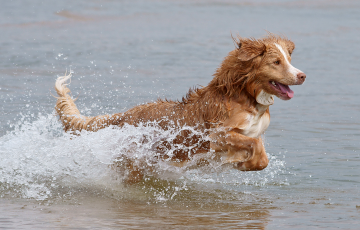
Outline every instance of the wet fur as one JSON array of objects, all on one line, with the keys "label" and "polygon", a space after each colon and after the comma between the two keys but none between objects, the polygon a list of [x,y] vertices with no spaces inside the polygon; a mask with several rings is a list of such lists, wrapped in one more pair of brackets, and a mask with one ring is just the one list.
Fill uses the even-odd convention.
[{"label": "wet fur", "polygon": [[[59,96],[55,108],[66,131],[74,132],[83,130],[94,131],[113,125],[121,127],[125,124],[136,125],[142,122],[155,121],[164,129],[171,127],[191,126],[205,133],[212,141],[206,140],[199,136],[193,135],[188,131],[182,131],[172,143],[163,143],[156,148],[160,152],[165,153],[169,145],[179,143],[189,146],[197,144],[197,148],[193,148],[190,153],[184,150],[177,150],[170,160],[179,166],[185,165],[195,154],[207,153],[212,150],[216,158],[225,163],[232,163],[236,169],[247,171],[264,169],[269,162],[262,142],[261,136],[268,126],[270,121],[269,106],[272,102],[271,97],[267,98],[270,104],[264,105],[257,102],[259,94],[281,96],[269,85],[269,81],[274,80],[288,85],[301,84],[302,82],[294,81],[282,67],[272,66],[271,62],[275,58],[286,58],[290,60],[290,56],[295,47],[293,42],[285,38],[270,34],[262,39],[235,38],[237,48],[230,52],[216,71],[212,80],[206,87],[190,90],[186,96],[181,101],[159,100],[155,102],[137,106],[123,113],[90,117],[81,115],[69,93],[70,92],[65,83],[71,76],[58,77],[55,88]],[[134,175],[133,180],[140,180],[142,176],[141,170],[129,165]],[[274,44],[280,45],[287,52],[288,58],[281,54]],[[167,158],[166,153],[162,157]]]}]

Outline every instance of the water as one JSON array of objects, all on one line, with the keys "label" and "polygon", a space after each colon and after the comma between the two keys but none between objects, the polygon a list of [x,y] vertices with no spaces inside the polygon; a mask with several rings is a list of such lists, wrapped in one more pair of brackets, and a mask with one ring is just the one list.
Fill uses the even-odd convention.
[{"label": "water", "polygon": [[[359,171],[360,153],[359,87],[360,35],[359,3],[355,1],[163,1],[75,1],[48,2],[36,1],[4,1],[0,10],[0,198],[0,224],[2,228],[32,229],[47,228],[94,228],[109,229],[176,228],[209,229],[213,228],[294,229],[327,228],[358,229],[360,209]],[[55,102],[53,86],[57,76],[71,70],[75,73],[70,87],[82,113],[88,115],[121,112],[138,104],[162,98],[179,99],[193,86],[206,85],[224,57],[234,48],[230,34],[239,34],[245,37],[260,37],[266,34],[266,30],[288,36],[296,43],[292,64],[307,74],[305,85],[292,87],[296,96],[286,103],[277,99],[271,109],[271,123],[265,135],[265,143],[270,159],[269,167],[259,172],[240,172],[215,165],[200,169],[175,169],[161,163],[155,164],[156,172],[135,185],[123,185],[121,176],[109,167],[114,158],[135,148],[136,157],[152,160],[149,148],[138,144],[144,135],[150,137],[159,133],[156,128],[142,127],[109,128],[96,133],[84,133],[80,136],[72,136],[63,132],[53,109]]]}]

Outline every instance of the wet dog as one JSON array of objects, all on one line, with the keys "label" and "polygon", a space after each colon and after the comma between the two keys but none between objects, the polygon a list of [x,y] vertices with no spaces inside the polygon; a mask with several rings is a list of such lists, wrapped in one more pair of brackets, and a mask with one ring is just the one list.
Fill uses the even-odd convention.
[{"label": "wet dog", "polygon": [[[174,126],[179,127],[190,126],[206,135],[205,139],[188,131],[184,130],[170,143],[164,142],[156,147],[156,151],[161,153],[163,159],[170,159],[175,165],[184,166],[193,156],[210,152],[224,164],[233,164],[235,168],[245,171],[263,170],[269,164],[261,136],[269,126],[270,120],[269,106],[274,103],[274,96],[284,100],[289,100],[294,96],[294,92],[290,89],[289,85],[300,85],[305,81],[306,75],[301,71],[291,65],[291,55],[295,47],[294,43],[286,38],[271,34],[261,39],[235,37],[236,48],[228,54],[216,71],[213,78],[207,86],[189,91],[187,95],[181,101],[159,100],[155,102],[137,106],[123,113],[86,117],[81,115],[69,93],[70,92],[65,83],[70,77],[70,75],[58,78],[54,87],[59,95],[55,108],[66,131],[79,131],[83,130],[94,131],[110,126],[121,126],[128,124],[136,126],[141,123],[148,122],[155,122],[164,129]],[[129,168],[132,172],[130,180],[137,181],[143,177],[141,170],[129,163]],[[169,156],[165,154],[169,146],[181,143],[184,148],[178,149]]]}]

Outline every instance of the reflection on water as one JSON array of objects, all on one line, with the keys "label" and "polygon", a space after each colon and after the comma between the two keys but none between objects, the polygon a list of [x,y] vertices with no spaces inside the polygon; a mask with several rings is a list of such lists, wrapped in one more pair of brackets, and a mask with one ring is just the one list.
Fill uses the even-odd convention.
[{"label": "reflection on water", "polygon": [[[177,227],[177,228],[193,226],[193,228],[202,228],[211,229],[216,226],[221,227],[241,229],[264,229],[268,220],[269,214],[267,209],[256,209],[259,207],[245,206],[238,205],[243,208],[238,208],[228,207],[225,205],[214,210],[210,208],[206,210],[195,207],[169,207],[162,205],[151,205],[128,202],[119,203],[111,201],[95,199],[89,198],[86,200],[93,203],[81,203],[77,205],[66,205],[58,204],[54,206],[39,207],[26,201],[21,201],[21,205],[14,203],[9,204],[7,200],[0,209],[1,213],[6,213],[0,221],[2,227],[25,226],[37,226],[50,227],[93,228],[101,227],[112,228],[138,228],[147,228],[154,229],[162,226],[165,228]],[[13,216],[20,215],[26,211],[27,215],[20,223],[13,223]],[[11,207],[9,213],[8,210],[7,204]]]},{"label": "reflection on water", "polygon": [[[71,1],[47,2],[35,0],[21,3],[6,0],[0,9],[0,134],[0,226],[6,228],[137,228],[184,228],[203,229],[220,228],[289,229],[328,228],[357,229],[360,201],[358,164],[360,160],[359,132],[360,128],[358,99],[360,83],[358,76],[360,56],[359,2],[355,1],[226,1]],[[70,86],[81,112],[86,115],[121,112],[138,104],[162,98],[179,99],[194,85],[206,85],[223,58],[233,48],[230,33],[248,37],[259,37],[265,34],[265,30],[286,35],[296,43],[296,49],[292,56],[292,63],[308,75],[305,85],[292,87],[296,96],[290,101],[276,100],[271,109],[271,124],[265,135],[265,144],[270,160],[269,167],[260,172],[241,172],[234,170],[216,168],[180,170],[158,163],[156,175],[149,175],[140,184],[124,185],[120,176],[109,167],[113,159],[128,149],[128,139],[137,140],[153,131],[149,129],[106,129],[96,133],[86,133],[76,137],[64,133],[53,112],[55,100],[48,91],[53,88],[56,77],[71,69],[75,73]],[[152,155],[145,146],[139,145],[138,157]]]},{"label": "reflection on water", "polygon": [[[149,201],[140,199],[136,197],[118,199],[110,198],[92,191],[91,193],[84,191],[72,194],[66,199],[58,199],[52,200],[52,204],[33,202],[35,201],[16,199],[3,199],[0,212],[4,214],[0,221],[2,227],[10,227],[27,225],[30,226],[48,226],[82,228],[94,228],[98,227],[119,228],[154,228],[161,226],[165,228],[171,228],[171,226],[178,228],[184,227],[185,228],[191,227],[197,229],[209,229],[223,227],[227,228],[246,229],[264,229],[269,221],[270,215],[269,211],[276,208],[265,198],[257,197],[256,195],[240,193],[232,194],[232,199],[227,200],[226,195],[219,190],[219,194],[212,192],[199,191],[189,188],[185,193],[179,192],[176,199],[165,201]],[[13,216],[21,215],[24,211],[28,215],[19,223],[14,223]],[[131,189],[136,195],[141,188],[127,188],[126,193],[131,193]],[[158,184],[146,185],[147,187],[152,186],[165,186],[169,182],[165,182]]]}]

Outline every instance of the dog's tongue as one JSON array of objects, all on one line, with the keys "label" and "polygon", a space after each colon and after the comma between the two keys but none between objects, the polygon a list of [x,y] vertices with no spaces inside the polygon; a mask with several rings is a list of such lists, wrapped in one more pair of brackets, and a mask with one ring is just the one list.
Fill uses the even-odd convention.
[{"label": "dog's tongue", "polygon": [[282,93],[286,93],[289,98],[292,98],[294,96],[294,92],[292,91],[288,85],[284,85],[280,83],[277,83]]}]

